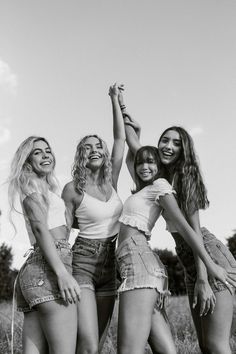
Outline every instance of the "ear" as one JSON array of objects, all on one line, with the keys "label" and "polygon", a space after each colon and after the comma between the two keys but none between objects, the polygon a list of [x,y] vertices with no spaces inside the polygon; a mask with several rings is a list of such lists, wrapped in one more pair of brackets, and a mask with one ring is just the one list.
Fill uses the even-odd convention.
[{"label": "ear", "polygon": [[32,173],[33,171],[33,169],[30,163],[28,162],[27,161],[24,165],[27,172]]}]

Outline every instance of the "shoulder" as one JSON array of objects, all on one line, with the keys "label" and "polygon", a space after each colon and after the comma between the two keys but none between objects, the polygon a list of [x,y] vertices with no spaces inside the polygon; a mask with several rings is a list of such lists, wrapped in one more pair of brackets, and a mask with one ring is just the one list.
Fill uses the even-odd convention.
[{"label": "shoulder", "polygon": [[43,207],[41,206],[45,204],[42,193],[34,192],[25,197],[22,202],[23,206],[24,209],[27,214],[30,213],[34,212],[40,208],[40,209]]},{"label": "shoulder", "polygon": [[166,179],[162,178],[158,178],[158,179],[154,181],[153,185],[155,186],[155,190],[157,194],[157,198],[158,198],[167,194],[174,194],[176,193],[170,184]]},{"label": "shoulder", "polygon": [[69,181],[64,187],[62,193],[62,199],[66,202],[72,203],[81,202],[82,198],[83,198],[83,194],[78,193],[75,188],[73,181]]}]

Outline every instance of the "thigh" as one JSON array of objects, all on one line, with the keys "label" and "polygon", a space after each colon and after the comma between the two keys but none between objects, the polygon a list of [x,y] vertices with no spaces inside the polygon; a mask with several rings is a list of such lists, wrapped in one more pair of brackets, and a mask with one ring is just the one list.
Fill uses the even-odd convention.
[{"label": "thigh", "polygon": [[144,353],[149,334],[150,333],[152,316],[154,307],[157,300],[158,294],[155,289],[136,289],[134,290],[126,291],[120,294],[119,308],[118,327],[118,353],[123,354],[129,353],[130,354],[138,354]]},{"label": "thigh", "polygon": [[176,353],[176,350],[173,338],[171,332],[167,317],[167,316],[164,309],[160,310],[155,308],[152,317],[151,329],[148,341],[153,353],[174,354]]},{"label": "thigh", "polygon": [[215,293],[216,299],[216,305],[213,313],[203,317],[202,320],[202,331],[203,335],[204,343],[208,343],[212,346],[212,343],[223,343],[228,346],[231,330],[233,315],[233,297],[228,290],[226,290]]},{"label": "thigh", "polygon": [[99,336],[98,323],[97,304],[96,299],[95,292],[91,290],[86,288],[82,288],[81,293],[81,299],[78,303],[78,330],[77,349],[77,353],[96,352],[98,348]]},{"label": "thigh", "polygon": [[47,341],[41,326],[39,318],[38,313],[37,311],[30,311],[32,312],[25,313],[24,316],[23,331],[22,335],[23,347],[23,354],[45,354],[49,353],[48,348]]},{"label": "thigh", "polygon": [[47,339],[48,344],[50,349],[50,354],[74,354],[76,346],[77,324],[77,317],[76,304],[67,304],[65,305],[64,301],[59,300],[57,301],[51,301],[43,303],[37,306],[37,311],[39,315],[41,326]]}]

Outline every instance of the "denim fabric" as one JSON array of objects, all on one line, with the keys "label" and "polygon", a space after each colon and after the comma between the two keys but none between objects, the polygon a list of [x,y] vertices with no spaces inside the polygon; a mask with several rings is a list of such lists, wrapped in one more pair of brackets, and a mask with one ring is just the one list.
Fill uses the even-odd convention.
[{"label": "denim fabric", "polygon": [[[16,283],[16,291],[17,309],[20,311],[27,312],[31,311],[34,306],[41,303],[54,300],[60,299],[62,298],[58,288],[57,277],[43,256],[40,248],[36,244],[28,258],[21,268],[18,275]],[[72,275],[72,253],[68,241],[64,240],[55,240],[55,245],[57,249],[58,253],[68,272]]]},{"label": "denim fabric", "polygon": [[83,238],[78,236],[72,248],[73,252],[73,260],[72,264],[73,268],[73,275],[79,284],[81,288],[86,288],[90,289],[96,293],[96,296],[110,296],[116,294],[116,268],[115,255],[116,241],[117,235],[104,239],[91,239]]},{"label": "denim fabric", "polygon": [[118,290],[118,294],[122,292],[140,288],[152,288],[157,290],[159,294],[159,303],[163,303],[164,296],[169,294],[168,289],[168,280],[165,268],[158,256],[151,249],[145,236],[138,233],[137,235],[129,237],[129,238],[121,242],[116,252],[116,256],[118,267],[118,271],[121,278],[121,284]]},{"label": "denim fabric", "polygon": [[[211,233],[205,228],[201,228],[203,238],[204,246],[206,250],[214,262],[219,265],[228,270],[232,269],[236,271],[236,261],[231,253],[227,247]],[[187,292],[190,296],[194,294],[194,288],[197,276],[197,273],[193,253],[191,249],[182,238],[175,235],[173,235],[175,239],[176,243],[176,252],[181,263],[184,269]],[[214,293],[228,289],[222,282],[210,276],[209,275],[208,280],[210,285]]]}]

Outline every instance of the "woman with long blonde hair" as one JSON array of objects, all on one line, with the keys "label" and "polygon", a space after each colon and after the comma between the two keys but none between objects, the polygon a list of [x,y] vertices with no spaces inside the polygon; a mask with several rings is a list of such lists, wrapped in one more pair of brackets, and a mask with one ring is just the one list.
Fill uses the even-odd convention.
[{"label": "woman with long blonde hair", "polygon": [[80,287],[72,276],[72,253],[68,242],[69,230],[67,226],[65,204],[57,193],[57,182],[54,175],[55,157],[48,142],[44,137],[30,136],[21,143],[15,154],[11,164],[8,193],[11,213],[16,209],[16,196],[19,196],[22,208],[22,214],[24,218],[29,238],[32,248],[29,256],[19,271],[16,284],[16,296],[18,310],[24,312],[23,337],[23,354],[42,354],[46,353],[55,354],[74,354],[76,345],[76,326],[77,320],[76,305],[80,296]]}]

